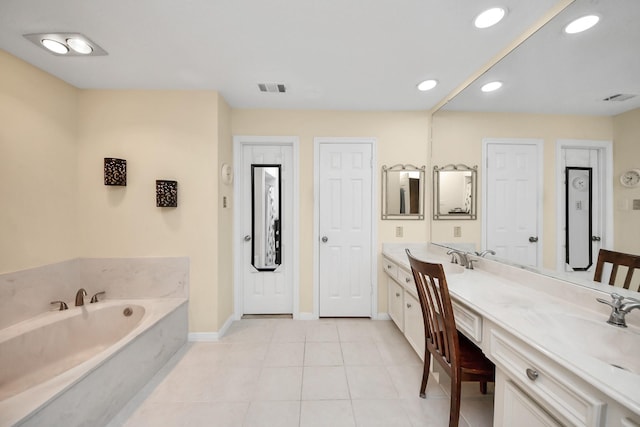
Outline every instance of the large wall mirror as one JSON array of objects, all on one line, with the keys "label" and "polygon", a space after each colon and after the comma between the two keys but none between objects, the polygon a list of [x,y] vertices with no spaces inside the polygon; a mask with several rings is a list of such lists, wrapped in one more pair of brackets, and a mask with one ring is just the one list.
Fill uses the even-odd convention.
[{"label": "large wall mirror", "polygon": [[390,167],[382,166],[382,219],[424,219],[424,195],[425,173],[425,166],[419,167],[408,164],[399,164]]},{"label": "large wall mirror", "polygon": [[450,164],[443,167],[434,166],[433,171],[433,210],[433,219],[437,220],[452,219],[468,219],[475,220],[477,217],[476,210],[477,188],[477,166],[470,167],[463,164]]},{"label": "large wall mirror", "polygon": [[[537,248],[537,271],[578,283],[593,286],[594,266],[600,248],[632,254],[640,254],[640,240],[638,232],[640,209],[634,210],[632,201],[640,199],[640,186],[627,188],[619,183],[624,171],[640,167],[640,61],[635,53],[640,42],[640,2],[636,0],[599,1],[575,0],[562,9],[535,33],[443,105],[432,117],[431,164],[446,164],[453,158],[463,163],[479,165],[478,221],[463,224],[462,237],[451,238],[451,226],[443,221],[431,221],[431,238],[434,243],[473,246],[476,251],[497,248],[485,247],[486,237],[485,223],[490,220],[485,198],[487,172],[482,145],[484,139],[520,139],[535,138],[541,141],[540,156],[538,224],[540,233],[535,239],[522,241],[522,246],[531,245]],[[563,29],[573,20],[591,13],[600,17],[598,24],[584,33],[568,34]],[[503,81],[502,89],[489,93],[481,92],[481,86],[492,81]],[[611,147],[612,156],[605,152],[606,144]]]},{"label": "large wall mirror", "polygon": [[261,164],[251,164],[252,182],[252,264],[258,271],[274,271],[281,263],[282,254],[281,241],[281,165]]}]

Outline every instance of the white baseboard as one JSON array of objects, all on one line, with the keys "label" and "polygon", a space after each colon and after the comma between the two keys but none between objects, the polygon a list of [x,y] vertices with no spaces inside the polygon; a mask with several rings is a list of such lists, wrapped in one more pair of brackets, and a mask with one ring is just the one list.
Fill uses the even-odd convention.
[{"label": "white baseboard", "polygon": [[234,320],[232,315],[225,322],[222,326],[219,331],[215,332],[190,332],[188,335],[188,342],[216,342],[220,340],[224,336]]},{"label": "white baseboard", "polygon": [[374,317],[371,318],[374,320],[391,320],[391,319],[388,313],[380,312]]},{"label": "white baseboard", "polygon": [[297,316],[297,320],[317,320],[319,319],[318,316],[314,315],[314,313],[308,312],[299,312]]},{"label": "white baseboard", "polygon": [[218,332],[190,332],[188,335],[188,342],[215,342],[219,341],[219,337]]}]

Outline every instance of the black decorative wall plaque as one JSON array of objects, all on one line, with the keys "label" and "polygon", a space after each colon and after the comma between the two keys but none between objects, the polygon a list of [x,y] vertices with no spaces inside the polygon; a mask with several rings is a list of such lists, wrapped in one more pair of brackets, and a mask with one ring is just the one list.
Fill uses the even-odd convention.
[{"label": "black decorative wall plaque", "polygon": [[122,159],[114,158],[104,158],[104,185],[115,186],[127,186],[126,175],[126,160]]},{"label": "black decorative wall plaque", "polygon": [[156,207],[177,207],[177,194],[178,196],[177,187],[177,181],[165,180],[156,180]]}]

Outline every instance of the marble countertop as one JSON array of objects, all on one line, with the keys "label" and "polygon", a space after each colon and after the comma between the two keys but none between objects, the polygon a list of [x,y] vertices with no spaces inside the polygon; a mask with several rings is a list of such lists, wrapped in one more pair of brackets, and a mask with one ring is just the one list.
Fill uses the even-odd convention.
[{"label": "marble countertop", "polygon": [[[382,253],[403,268],[411,270],[404,249],[409,248],[413,256],[426,261],[443,263],[452,297],[545,355],[633,412],[640,415],[640,331],[635,322],[625,329],[606,324],[609,309],[595,300],[596,296],[607,298],[606,294],[575,286],[568,288],[566,282],[556,281],[529,271],[513,271],[504,275],[482,270],[493,261],[481,259],[474,270],[462,269],[458,266],[450,263],[450,256],[426,244],[384,244]],[[640,316],[640,309],[628,314],[628,320],[633,316]],[[611,365],[621,366],[630,370],[621,369]],[[547,293],[544,286],[551,287]]]}]

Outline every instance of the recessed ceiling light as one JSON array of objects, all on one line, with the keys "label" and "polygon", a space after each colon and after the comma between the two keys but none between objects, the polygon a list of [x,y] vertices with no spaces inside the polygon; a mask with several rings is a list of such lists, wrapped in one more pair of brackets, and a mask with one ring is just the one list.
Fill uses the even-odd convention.
[{"label": "recessed ceiling light", "polygon": [[428,91],[436,87],[438,83],[437,80],[431,79],[423,81],[417,85],[418,90],[421,91]]},{"label": "recessed ceiling light", "polygon": [[492,26],[496,24],[502,20],[506,13],[506,11],[504,8],[496,7],[484,11],[477,16],[474,22],[475,27],[481,29],[487,28]]},{"label": "recessed ceiling light", "polygon": [[41,33],[23,34],[24,37],[41,48],[45,48],[50,53],[57,55],[63,55],[67,57],[80,56],[101,56],[109,54],[97,44],[81,33],[69,32],[57,33],[51,32],[49,33]]},{"label": "recessed ceiling light", "polygon": [[67,45],[76,52],[82,54],[90,54],[94,49],[84,40],[80,38],[75,37],[66,39]]},{"label": "recessed ceiling light", "polygon": [[486,93],[487,92],[491,92],[499,89],[502,87],[503,83],[499,81],[493,81],[495,82],[491,82],[487,83],[481,87],[481,91]]},{"label": "recessed ceiling light", "polygon": [[69,50],[67,46],[62,43],[59,42],[51,39],[42,39],[41,44],[46,48],[52,52],[59,54],[65,54],[69,52]]},{"label": "recessed ceiling light", "polygon": [[566,26],[564,30],[567,34],[574,34],[582,32],[587,30],[591,28],[597,24],[600,18],[595,15],[588,15],[577,19],[573,21]]}]

